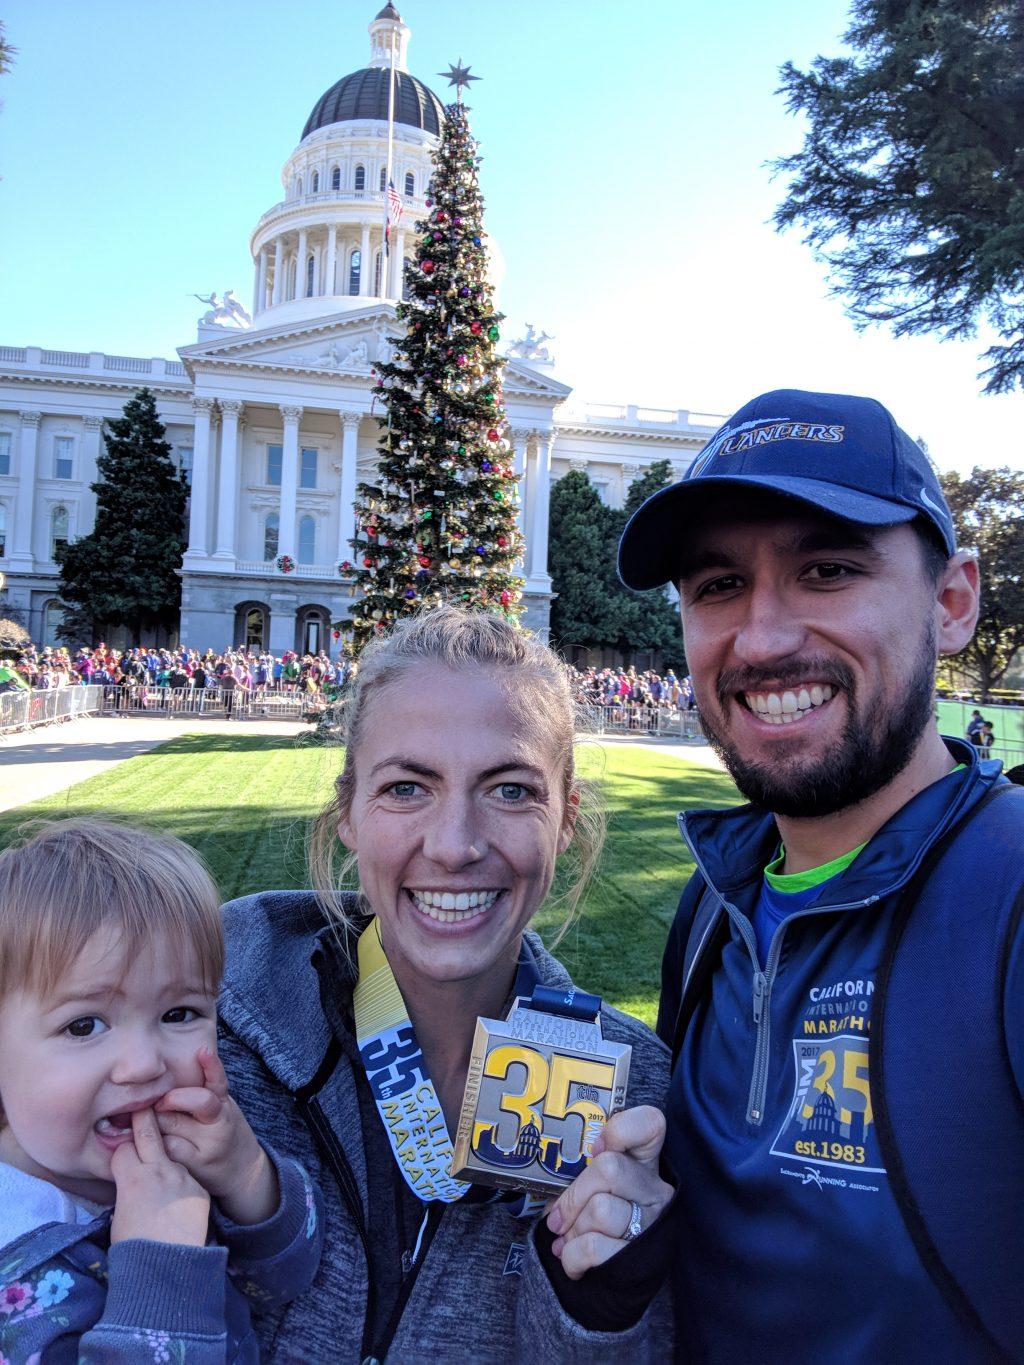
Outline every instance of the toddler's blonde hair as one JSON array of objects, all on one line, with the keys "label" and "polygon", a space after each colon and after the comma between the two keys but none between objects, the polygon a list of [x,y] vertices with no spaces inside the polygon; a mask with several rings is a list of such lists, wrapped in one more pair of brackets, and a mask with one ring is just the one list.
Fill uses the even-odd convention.
[{"label": "toddler's blonde hair", "polygon": [[41,824],[23,843],[0,852],[0,1001],[15,990],[28,990],[45,998],[51,995],[92,936],[100,929],[113,929],[121,941],[126,966],[156,935],[167,935],[174,948],[194,955],[205,985],[214,994],[219,988],[224,966],[224,944],[217,888],[197,852],[175,838],[128,825],[88,818],[73,818]]}]

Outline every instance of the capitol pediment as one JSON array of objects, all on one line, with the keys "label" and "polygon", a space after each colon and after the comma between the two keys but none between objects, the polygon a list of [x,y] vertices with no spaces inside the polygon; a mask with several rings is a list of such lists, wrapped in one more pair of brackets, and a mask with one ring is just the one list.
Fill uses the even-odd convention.
[{"label": "capitol pediment", "polygon": [[341,375],[356,379],[369,377],[371,367],[390,354],[390,338],[398,332],[393,306],[375,306],[280,327],[232,332],[221,337],[207,339],[179,349],[179,356],[193,378],[197,372],[240,370],[263,372],[295,372],[333,377]]}]

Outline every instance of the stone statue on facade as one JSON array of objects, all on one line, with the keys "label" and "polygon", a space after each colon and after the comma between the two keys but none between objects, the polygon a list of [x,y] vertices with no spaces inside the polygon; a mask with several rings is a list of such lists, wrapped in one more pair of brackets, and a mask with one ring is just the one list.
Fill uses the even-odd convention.
[{"label": "stone statue on facade", "polygon": [[507,355],[528,362],[544,364],[553,362],[549,348],[544,343],[555,339],[552,334],[537,331],[531,323],[527,323],[525,335],[510,344]]},{"label": "stone statue on facade", "polygon": [[199,319],[199,326],[237,327],[251,327],[253,318],[237,298],[232,290],[226,290],[222,301],[214,290],[209,296],[191,295],[208,306],[209,311]]},{"label": "stone statue on facade", "polygon": [[302,352],[293,353],[293,358],[321,368],[344,369],[365,368],[368,364],[368,350],[365,340],[361,339],[349,347],[339,347],[338,342],[332,342],[325,352],[313,358]]}]

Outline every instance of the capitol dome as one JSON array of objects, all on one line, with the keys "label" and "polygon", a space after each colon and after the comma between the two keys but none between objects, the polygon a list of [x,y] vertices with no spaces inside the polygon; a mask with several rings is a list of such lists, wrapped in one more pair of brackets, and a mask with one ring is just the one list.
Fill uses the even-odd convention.
[{"label": "capitol dome", "polygon": [[[350,120],[388,120],[390,71],[379,67],[366,67],[342,78],[319,98],[302,131],[302,139],[328,125]],[[407,72],[395,71],[395,122],[411,126],[440,137],[444,109],[439,98],[418,79]]]}]

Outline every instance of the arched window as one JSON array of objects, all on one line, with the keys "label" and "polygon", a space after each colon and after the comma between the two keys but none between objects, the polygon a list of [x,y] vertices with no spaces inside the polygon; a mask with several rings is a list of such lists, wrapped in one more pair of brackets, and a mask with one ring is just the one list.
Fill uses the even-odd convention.
[{"label": "arched window", "polygon": [[356,249],[351,252],[349,268],[348,291],[349,295],[358,295],[360,291],[361,257],[360,249]]},{"label": "arched window", "polygon": [[382,283],[382,252],[378,251],[375,256],[374,281],[374,295],[378,297],[382,296],[381,281]]},{"label": "arched window", "polygon": [[6,556],[6,524],[7,518],[6,505],[0,503],[0,559]]},{"label": "arched window", "polygon": [[263,610],[258,607],[253,607],[246,612],[245,621],[245,647],[247,651],[251,649],[262,651],[265,647],[264,638],[265,615]]},{"label": "arched window", "polygon": [[305,297],[312,297],[314,290],[314,278],[315,266],[314,257],[311,253],[307,258],[305,276]]},{"label": "arched window", "polygon": [[404,188],[404,192],[407,197],[413,197],[415,192],[415,178],[412,172],[408,172],[405,177]]},{"label": "arched window", "polygon": [[365,186],[366,173],[363,165],[356,165],[354,175],[354,189],[357,191],[365,191]]},{"label": "arched window", "polygon": [[380,172],[379,183],[379,188],[382,193],[386,189],[387,181],[387,172],[386,167],[382,167]]},{"label": "arched window", "polygon": [[297,175],[294,180],[293,185],[293,193],[295,197],[301,197],[302,193],[302,177]]},{"label": "arched window", "polygon": [[264,527],[264,562],[273,562],[278,556],[280,519],[278,513],[269,513],[265,520]]},{"label": "arched window", "polygon": [[340,189],[341,185],[341,171],[339,166],[332,167],[331,176],[331,189],[336,191]]},{"label": "arched window", "polygon": [[315,521],[312,516],[306,515],[299,519],[298,536],[298,563],[309,565],[315,563]]},{"label": "arched window", "polygon": [[69,516],[67,508],[63,505],[58,505],[53,507],[51,514],[50,529],[50,559],[54,560],[58,546],[66,546],[68,539]]},{"label": "arched window", "polygon": [[58,632],[63,622],[64,613],[59,601],[51,600],[45,604],[43,615],[43,646],[55,646],[59,644]]},{"label": "arched window", "polygon": [[314,170],[311,177],[311,192],[316,194],[319,190],[320,182],[319,171]]},{"label": "arched window", "polygon": [[402,298],[408,300],[412,295],[411,282],[413,273],[414,263],[411,258],[405,258],[403,265],[403,279]]}]

